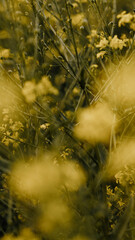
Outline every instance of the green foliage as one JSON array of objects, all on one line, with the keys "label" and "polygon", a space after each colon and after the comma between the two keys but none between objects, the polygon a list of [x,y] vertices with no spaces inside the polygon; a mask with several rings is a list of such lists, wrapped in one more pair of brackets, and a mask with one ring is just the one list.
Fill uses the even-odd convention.
[{"label": "green foliage", "polygon": [[135,156],[135,138],[134,119],[135,85],[134,81],[135,71],[135,18],[133,1],[106,0],[45,0],[1,0],[0,5],[0,81],[1,87],[0,92],[1,96],[0,109],[0,197],[0,236],[2,240],[49,239],[93,240],[104,239],[126,240],[135,238],[134,220],[135,166],[134,162]]}]

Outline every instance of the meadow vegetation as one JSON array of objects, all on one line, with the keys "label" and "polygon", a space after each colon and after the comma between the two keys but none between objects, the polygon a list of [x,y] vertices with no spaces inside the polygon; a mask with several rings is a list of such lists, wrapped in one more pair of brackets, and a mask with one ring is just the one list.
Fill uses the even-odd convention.
[{"label": "meadow vegetation", "polygon": [[133,0],[14,0],[0,0],[0,7],[0,240],[97,240],[135,240],[135,235],[135,126],[135,5]]}]

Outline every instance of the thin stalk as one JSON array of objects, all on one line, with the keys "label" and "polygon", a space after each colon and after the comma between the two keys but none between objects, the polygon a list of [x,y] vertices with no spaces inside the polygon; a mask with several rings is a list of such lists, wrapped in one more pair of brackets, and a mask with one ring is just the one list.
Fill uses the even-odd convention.
[{"label": "thin stalk", "polygon": [[57,34],[55,30],[49,22],[46,17],[44,12],[42,11],[41,10],[41,9],[38,3],[38,10],[36,9],[33,3],[33,0],[31,0],[32,4],[32,7],[33,5],[35,9],[34,9],[38,14],[42,20],[42,22],[47,23],[47,24],[54,34],[58,39],[63,46],[64,46],[67,51],[71,56],[74,60],[75,58],[73,54],[72,54],[70,50],[65,44],[60,36],[58,35]]},{"label": "thin stalk", "polygon": [[[23,54],[24,53],[20,50],[20,36],[19,38],[18,33],[16,29],[17,26],[19,29],[19,25],[16,18],[16,12],[14,4],[14,2],[15,1],[11,0],[12,9],[12,13],[11,18],[13,21],[13,30],[12,35],[14,38],[15,36],[18,42],[18,50],[20,57],[21,67],[20,71],[18,71],[20,77],[20,81],[22,88],[24,84],[24,79],[26,79],[25,64],[25,60]],[[23,40],[21,40],[21,41],[25,41]]]},{"label": "thin stalk", "polygon": [[74,111],[74,115],[72,119],[72,123],[73,122],[75,118],[75,114],[77,111],[80,105],[84,92],[84,90],[82,90],[80,94],[80,96],[77,104]]},{"label": "thin stalk", "polygon": [[111,130],[110,142],[109,151],[111,154],[113,147],[115,150],[116,146],[116,140],[115,129],[116,115],[114,114],[112,127]]},{"label": "thin stalk", "polygon": [[74,34],[73,30],[72,21],[70,14],[69,8],[68,5],[67,0],[65,0],[65,3],[68,16],[69,20],[70,29],[73,41],[73,44],[76,56],[77,63],[78,69],[80,65],[79,62],[79,58],[77,48]]},{"label": "thin stalk", "polygon": [[57,14],[55,14],[46,7],[45,6],[46,11],[50,13],[54,18],[60,22],[61,22],[61,19],[60,18],[55,15]]},{"label": "thin stalk", "polygon": [[62,54],[59,48],[55,43],[52,36],[50,34],[48,30],[47,32],[47,28],[46,25],[49,25],[50,28],[54,34],[59,40],[66,49],[70,54],[73,58],[74,58],[73,54],[71,52],[64,43],[62,39],[56,34],[56,32],[49,22],[47,20],[44,13],[43,14],[42,16],[40,12],[40,11],[36,9],[35,4],[34,6],[33,1],[30,2],[32,2],[31,5],[32,3],[33,12],[38,14],[39,19],[40,19],[43,24],[46,31],[46,33],[49,39],[50,38],[52,41],[52,43],[57,51],[58,51],[59,54],[64,60],[72,71],[75,76],[75,73],[72,67],[69,62],[66,58],[65,55]]},{"label": "thin stalk", "polygon": [[111,36],[113,37],[114,36],[114,32],[116,24],[116,20],[117,6],[117,0],[113,0],[113,19],[112,23]]},{"label": "thin stalk", "polygon": [[11,231],[11,230],[10,227],[11,229],[12,219],[12,210],[13,206],[12,193],[10,189],[9,193],[8,206],[8,213],[7,218],[8,230]]},{"label": "thin stalk", "polygon": [[72,78],[76,79],[75,75],[71,74],[73,73],[71,72],[70,71],[62,62],[62,61],[59,60],[51,50],[48,45],[44,42],[45,47],[49,50],[52,55],[56,60],[63,68],[65,71],[66,69],[67,74],[68,72]]},{"label": "thin stalk", "polygon": [[131,118],[130,120],[124,129],[121,135],[120,140],[122,140],[122,138],[126,132],[128,128],[134,119],[135,117],[135,113],[134,113]]},{"label": "thin stalk", "polygon": [[107,25],[103,17],[102,16],[101,12],[97,3],[97,1],[95,1],[95,4],[99,15],[103,23],[105,29],[108,35],[110,35],[110,33]]},{"label": "thin stalk", "polygon": [[59,15],[61,19],[61,12],[60,11],[56,0],[53,0],[54,3],[56,7],[57,12]]},{"label": "thin stalk", "polygon": [[39,26],[39,19],[37,14],[36,13],[35,20],[35,33],[34,46],[35,46],[34,51],[34,63],[35,63],[33,67],[33,75],[34,75],[36,68],[37,61],[38,51],[38,40]]}]

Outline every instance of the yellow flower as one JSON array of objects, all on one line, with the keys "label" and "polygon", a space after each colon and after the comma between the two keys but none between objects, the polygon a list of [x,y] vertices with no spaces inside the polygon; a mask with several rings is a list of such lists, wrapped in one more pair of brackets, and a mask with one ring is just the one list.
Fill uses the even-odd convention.
[{"label": "yellow flower", "polygon": [[36,86],[36,91],[37,95],[51,94],[58,95],[58,91],[52,84],[48,77],[49,76],[43,76],[41,80]]},{"label": "yellow flower", "polygon": [[99,57],[103,58],[104,54],[105,56],[106,51],[102,51],[98,53],[97,54],[97,58],[101,58]]},{"label": "yellow flower", "polygon": [[118,19],[120,19],[118,23],[118,25],[119,27],[123,26],[127,23],[130,23],[133,18],[133,15],[130,13],[126,13],[126,11],[124,11],[118,15],[117,16]]},{"label": "yellow flower", "polygon": [[118,39],[117,35],[116,35],[111,39],[110,43],[110,47],[113,49],[118,49],[122,50],[124,46],[126,46],[125,40]]},{"label": "yellow flower", "polygon": [[96,45],[96,47],[100,48],[100,50],[104,49],[108,44],[108,40],[106,38],[102,38],[99,43],[99,44]]},{"label": "yellow flower", "polygon": [[40,129],[44,130],[49,129],[47,128],[51,125],[49,123],[45,123],[45,124],[40,125]]},{"label": "yellow flower", "polygon": [[3,58],[1,57],[8,58],[10,55],[10,50],[8,49],[0,49],[0,57]]},{"label": "yellow flower", "polygon": [[71,16],[72,19],[72,23],[75,27],[75,25],[81,26],[82,25],[84,20],[84,16],[83,13],[79,13]]},{"label": "yellow flower", "polygon": [[121,207],[126,204],[122,201],[121,197],[120,200],[118,202],[119,206]]},{"label": "yellow flower", "polygon": [[98,103],[94,106],[91,106],[87,108],[80,110],[77,117],[78,123],[75,127],[74,130],[74,134],[80,139],[88,141],[90,143],[94,144],[99,142],[108,143],[109,139],[110,141],[110,136],[111,132],[112,124],[115,125],[114,122],[114,118],[112,110],[109,107],[106,103]]},{"label": "yellow flower", "polygon": [[130,28],[135,31],[135,22],[131,22],[130,24]]},{"label": "yellow flower", "polygon": [[94,30],[94,28],[91,32],[91,36],[94,37],[98,36],[97,35],[97,30]]},{"label": "yellow flower", "polygon": [[97,34],[97,30],[93,30],[95,29],[91,30],[91,34],[87,35],[87,37],[90,41],[93,37],[94,38],[98,36]]},{"label": "yellow flower", "polygon": [[22,90],[22,93],[26,100],[26,102],[31,103],[35,101],[36,99],[36,93],[35,92],[36,86],[35,82],[31,81],[26,81]]}]

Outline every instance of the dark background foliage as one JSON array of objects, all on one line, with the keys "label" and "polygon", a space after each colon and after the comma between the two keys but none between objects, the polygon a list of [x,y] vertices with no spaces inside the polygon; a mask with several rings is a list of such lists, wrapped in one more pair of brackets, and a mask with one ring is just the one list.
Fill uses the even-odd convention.
[{"label": "dark background foliage", "polygon": [[[95,240],[102,239],[134,239],[134,204],[127,186],[123,186],[115,177],[102,179],[101,173],[105,166],[110,150],[110,145],[99,142],[93,144],[78,138],[74,135],[74,127],[77,123],[76,114],[79,108],[85,108],[97,102],[96,97],[97,91],[96,84],[101,82],[100,79],[107,80],[106,69],[112,63],[114,69],[124,57],[130,57],[134,51],[134,45],[130,44],[120,50],[107,48],[107,56],[103,58],[97,58],[97,53],[101,52],[96,46],[100,40],[102,35],[107,39],[110,35],[112,38],[116,35],[120,38],[124,32],[128,39],[134,39],[134,32],[126,25],[119,28],[116,16],[123,11],[134,13],[134,1],[117,0],[115,9],[115,1],[82,1],[52,0],[42,1],[35,0],[23,1],[2,0],[0,4],[0,75],[2,100],[0,106],[1,110],[0,163],[1,176],[0,181],[0,236],[6,238],[7,234],[12,234],[12,238],[17,238],[23,228],[29,228],[40,239],[91,239]],[[58,223],[50,233],[38,229],[38,221],[41,215],[40,201],[35,204],[29,199],[23,199],[10,191],[9,180],[12,175],[12,169],[15,163],[25,159],[25,164],[31,164],[33,158],[39,158],[43,153],[58,152],[53,158],[60,164],[68,159],[72,162],[80,165],[86,176],[86,182],[75,191],[70,191],[65,187],[62,191],[62,197],[72,212],[72,226],[64,226]],[[38,93],[34,89],[34,100],[29,102],[22,92],[28,81],[37,87],[45,75],[52,85],[45,85],[45,90]],[[126,118],[117,135],[118,139],[125,134],[125,126],[130,121],[120,105],[119,112],[121,119]],[[135,174],[131,174],[127,182],[134,190],[134,179],[131,185],[129,180]],[[133,114],[133,109],[129,109],[127,115]],[[91,70],[93,65],[97,65],[98,69]],[[96,30],[96,35],[92,37],[92,30]],[[130,126],[133,135],[133,122]],[[114,148],[114,141],[111,147]]]}]

